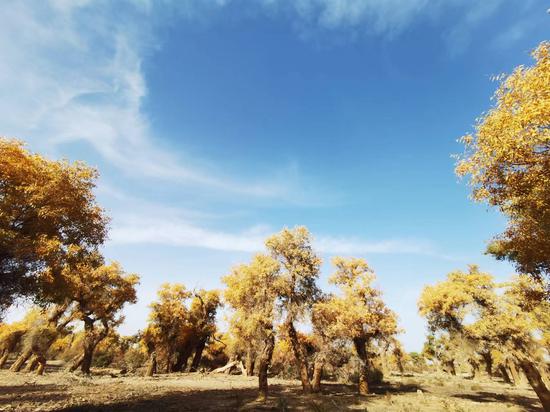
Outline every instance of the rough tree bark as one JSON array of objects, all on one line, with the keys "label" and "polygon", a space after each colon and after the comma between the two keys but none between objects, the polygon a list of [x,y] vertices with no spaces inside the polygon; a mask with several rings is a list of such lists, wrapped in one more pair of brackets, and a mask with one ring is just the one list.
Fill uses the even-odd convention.
[{"label": "rough tree bark", "polygon": [[26,349],[19,355],[15,362],[11,365],[10,370],[10,371],[15,372],[19,372],[25,363],[32,355],[32,350],[30,349]]},{"label": "rough tree bark", "polygon": [[182,372],[186,369],[189,358],[193,351],[193,347],[191,342],[187,342],[177,353],[177,358],[175,363],[171,367],[170,372]]},{"label": "rough tree bark", "polygon": [[255,359],[256,357],[255,351],[251,348],[250,347],[247,351],[245,361],[246,376],[254,376]]},{"label": "rough tree bark", "polygon": [[493,377],[493,359],[490,351],[485,351],[487,352],[481,352],[481,355],[484,361],[485,365],[485,371],[489,377]]},{"label": "rough tree bark", "polygon": [[29,360],[28,360],[26,368],[25,367],[24,372],[30,373],[31,372],[37,367],[39,359],[38,360],[38,355],[34,354],[33,354]]},{"label": "rough tree bark", "polygon": [[360,360],[359,372],[359,376],[358,393],[361,395],[368,395],[369,393],[368,374],[369,376],[369,363],[367,347],[367,343],[366,339],[356,338],[353,341],[358,356]]},{"label": "rough tree bark", "polygon": [[207,340],[207,338],[204,338],[200,340],[195,349],[195,351],[191,365],[190,370],[190,372],[196,372],[199,368],[202,357],[202,354],[204,350]]},{"label": "rough tree bark", "polygon": [[84,355],[82,354],[80,355],[79,355],[75,358],[74,359],[71,365],[68,370],[69,372],[73,372],[80,367],[83,361]]},{"label": "rough tree bark", "polygon": [[4,366],[8,358],[10,352],[6,348],[3,353],[1,357],[0,358],[0,370]]},{"label": "rough tree bark", "polygon": [[321,388],[321,382],[323,371],[324,366],[326,362],[326,355],[324,351],[321,351],[316,358],[314,364],[313,374],[312,381],[312,392],[319,392]]},{"label": "rough tree bark", "polygon": [[543,381],[542,377],[534,362],[523,356],[518,359],[518,364],[525,374],[529,383],[537,395],[543,407],[544,411],[550,412],[550,390],[546,386]]},{"label": "rough tree bark", "polygon": [[292,349],[299,371],[299,375],[302,385],[303,391],[307,393],[312,391],[312,387],[310,382],[309,373],[308,374],[309,367],[306,354],[304,349],[298,338],[297,332],[291,319],[286,321],[286,326],[291,344]]},{"label": "rough tree bark", "polygon": [[512,384],[511,378],[510,377],[504,365],[500,365],[499,368],[500,373],[505,383]]},{"label": "rough tree bark", "polygon": [[272,330],[271,329],[265,341],[263,349],[258,359],[258,365],[259,363],[258,371],[259,393],[259,397],[264,400],[268,397],[268,371],[271,361],[273,353],[275,342],[275,338]]},{"label": "rough tree bark", "polygon": [[39,375],[43,375],[46,365],[46,359],[44,356],[40,355],[38,355],[37,358],[37,362],[38,366],[36,370],[36,374]]},{"label": "rough tree bark", "polygon": [[[63,304],[55,306],[48,317],[47,322],[51,327],[55,328],[57,332],[61,331],[70,321],[72,318],[69,316],[65,321],[60,324],[57,324],[71,303],[68,301]],[[32,348],[25,349],[22,354],[18,357],[12,366],[11,365],[10,371],[19,372],[22,368],[25,363],[33,354],[37,356],[41,356],[41,353],[34,353],[36,348]],[[42,352],[45,352],[53,342],[53,338],[50,342],[48,342],[44,348],[40,348]]]},{"label": "rough tree bark", "polygon": [[234,361],[229,361],[227,364],[221,367],[215,369],[210,372],[211,373],[226,373],[236,366],[238,366],[239,361],[237,360],[232,360]]},{"label": "rough tree bark", "polygon": [[447,370],[451,375],[456,376],[456,370],[455,366],[454,359],[452,359],[444,362],[445,366]]},{"label": "rough tree bark", "polygon": [[468,364],[469,363],[472,369],[471,371],[472,375],[471,378],[474,379],[478,377],[479,368],[479,364],[475,359],[471,358],[469,359],[468,360]]},{"label": "rough tree bark", "polygon": [[84,323],[84,329],[85,335],[83,343],[83,356],[81,365],[80,365],[82,373],[89,375],[92,362],[93,358],[93,354],[96,347],[108,334],[108,324],[105,322],[103,322],[103,329],[98,333],[94,333],[96,332],[94,326],[95,320],[88,316],[83,317]]},{"label": "rough tree bark", "polygon": [[521,379],[515,363],[512,359],[508,358],[506,362],[508,368],[512,377],[513,382],[514,386],[518,386],[521,382]]},{"label": "rough tree bark", "polygon": [[157,374],[157,361],[156,352],[152,351],[149,357],[148,365],[146,371],[145,376],[153,376],[156,372]]}]

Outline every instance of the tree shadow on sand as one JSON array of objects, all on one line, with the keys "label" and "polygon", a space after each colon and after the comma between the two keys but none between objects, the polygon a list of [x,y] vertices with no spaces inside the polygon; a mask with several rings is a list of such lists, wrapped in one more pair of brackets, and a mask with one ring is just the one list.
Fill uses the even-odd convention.
[{"label": "tree shadow on sand", "polygon": [[458,398],[465,399],[481,403],[494,403],[501,404],[504,402],[522,406],[526,411],[535,412],[543,411],[542,410],[540,403],[537,399],[525,396],[512,394],[500,394],[484,391],[468,394],[454,394],[453,397]]},{"label": "tree shadow on sand", "polygon": [[[319,411],[338,411],[357,410],[357,405],[368,404],[370,397],[357,397],[356,386],[328,383],[323,385],[322,393],[316,394],[303,394],[299,386],[291,387],[279,385],[270,385],[270,396],[265,402],[256,400],[258,393],[254,388],[224,390],[176,391],[166,392],[162,394],[118,401],[108,404],[96,404],[90,403],[74,407],[69,407],[61,410],[78,412],[89,411],[142,411],[146,412],[163,411],[279,411],[296,410]],[[414,392],[420,387],[414,385],[380,385],[372,388],[375,394]]]},{"label": "tree shadow on sand", "polygon": [[35,402],[33,403],[56,401],[65,401],[69,397],[67,394],[64,386],[49,384],[28,384],[26,385],[4,385],[0,386],[0,411],[5,406],[15,403],[26,402]]}]

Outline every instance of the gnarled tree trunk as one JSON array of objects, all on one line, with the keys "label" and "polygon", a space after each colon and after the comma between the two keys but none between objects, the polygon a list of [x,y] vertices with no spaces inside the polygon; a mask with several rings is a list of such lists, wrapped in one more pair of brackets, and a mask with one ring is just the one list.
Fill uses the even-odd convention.
[{"label": "gnarled tree trunk", "polygon": [[1,357],[0,358],[0,370],[4,366],[9,356],[9,352],[10,353],[8,349],[5,349]]},{"label": "gnarled tree trunk", "polygon": [[529,383],[537,395],[542,404],[544,411],[550,412],[550,392],[544,383],[541,375],[538,369],[534,363],[530,360],[525,357],[518,358],[518,363],[521,368],[525,374]]},{"label": "gnarled tree trunk", "polygon": [[10,368],[10,371],[15,372],[19,372],[25,363],[32,355],[32,350],[30,349],[26,349],[20,354],[16,360],[12,365]]},{"label": "gnarled tree trunk", "polygon": [[38,366],[36,370],[36,374],[38,375],[42,375],[44,372],[46,365],[46,359],[44,356],[40,355],[38,355],[37,358],[37,362]]},{"label": "gnarled tree trunk", "polygon": [[82,354],[73,359],[73,363],[71,365],[68,370],[69,372],[73,372],[80,367],[83,361],[84,355]]},{"label": "gnarled tree trunk", "polygon": [[177,353],[177,358],[175,363],[170,366],[170,372],[184,372],[187,367],[188,361],[193,351],[193,347],[191,342],[187,342]]},{"label": "gnarled tree trunk", "polygon": [[202,338],[199,342],[195,348],[195,351],[190,369],[190,372],[194,372],[198,370],[202,358],[202,354],[204,350],[207,340],[207,338]]},{"label": "gnarled tree trunk", "polygon": [[298,367],[300,380],[301,380],[303,391],[307,393],[312,391],[312,387],[310,382],[309,373],[308,374],[309,367],[305,350],[302,345],[299,341],[297,332],[291,319],[286,321],[286,326],[294,356]]},{"label": "gnarled tree trunk", "polygon": [[320,352],[316,358],[314,364],[313,374],[312,381],[312,392],[319,392],[321,388],[321,382],[322,378],[323,370],[326,360],[326,355],[324,352]]},{"label": "gnarled tree trunk", "polygon": [[506,362],[508,368],[512,377],[513,382],[514,386],[518,386],[521,382],[521,379],[515,363],[512,359],[508,358]]},{"label": "gnarled tree trunk", "polygon": [[26,368],[25,367],[24,372],[28,372],[27,373],[31,372],[37,367],[38,363],[38,356],[35,354],[33,354],[29,360],[28,360]]},{"label": "gnarled tree trunk", "polygon": [[271,361],[273,353],[275,343],[275,339],[272,329],[270,332],[264,343],[264,347],[258,359],[258,365],[259,363],[258,371],[259,397],[262,399],[266,399],[268,394],[268,371]]},{"label": "gnarled tree trunk", "polygon": [[103,322],[103,329],[100,333],[95,333],[94,326],[95,320],[87,316],[83,318],[84,322],[84,330],[85,334],[83,344],[83,356],[81,365],[80,365],[82,373],[89,375],[92,362],[93,358],[93,354],[96,347],[108,334],[108,326],[106,322]]},{"label": "gnarled tree trunk", "polygon": [[246,375],[247,376],[254,376],[255,359],[256,357],[255,351],[251,348],[249,348],[246,353],[245,363]]},{"label": "gnarled tree trunk", "polygon": [[474,379],[477,377],[478,377],[479,368],[479,364],[475,359],[471,358],[469,359],[468,360],[468,364],[469,363],[472,369],[471,371],[472,375],[472,379]]},{"label": "gnarled tree trunk", "polygon": [[353,341],[358,356],[360,361],[359,372],[358,394],[365,395],[369,394],[369,386],[368,382],[369,368],[369,363],[367,347],[367,343],[366,339],[356,338]]},{"label": "gnarled tree trunk", "polygon": [[154,351],[150,353],[148,364],[146,371],[145,376],[153,376],[157,371],[157,361],[156,352]]},{"label": "gnarled tree trunk", "polygon": [[454,359],[452,359],[444,362],[445,367],[448,373],[449,373],[454,376],[456,376],[456,370],[455,366]]},{"label": "gnarled tree trunk", "polygon": [[484,361],[485,365],[485,371],[489,377],[493,377],[493,358],[490,351],[485,351],[487,352],[482,352],[481,355]]},{"label": "gnarled tree trunk", "polygon": [[508,373],[505,366],[504,365],[500,365],[499,368],[500,373],[505,383],[512,384],[512,382]]}]

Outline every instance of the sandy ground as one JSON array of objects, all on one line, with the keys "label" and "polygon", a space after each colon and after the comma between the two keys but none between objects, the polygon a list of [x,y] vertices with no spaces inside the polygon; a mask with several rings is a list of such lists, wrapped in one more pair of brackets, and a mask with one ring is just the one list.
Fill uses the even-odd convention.
[{"label": "sandy ground", "polygon": [[390,411],[408,412],[417,411],[442,411],[465,412],[538,411],[542,410],[533,391],[526,387],[515,388],[499,382],[484,380],[474,381],[458,377],[427,375],[419,375],[404,377],[389,377],[388,382],[373,388],[373,396],[361,397],[356,395],[354,386],[331,383],[325,383],[321,394],[303,395],[298,381],[270,379],[270,398],[265,402],[256,401],[257,378],[240,376],[210,375],[198,373],[163,375],[148,378],[137,376],[119,376],[106,370],[96,370],[92,377],[85,377],[58,371],[50,371],[43,376],[21,373],[16,374],[3,369],[0,373],[0,411],[148,411],[244,411],[251,410],[274,411],[346,411],[351,410],[375,412]]}]

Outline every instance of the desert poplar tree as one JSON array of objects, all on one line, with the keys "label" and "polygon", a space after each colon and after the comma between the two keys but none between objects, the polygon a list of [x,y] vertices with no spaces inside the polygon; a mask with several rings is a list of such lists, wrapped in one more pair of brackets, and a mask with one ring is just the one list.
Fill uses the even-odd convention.
[{"label": "desert poplar tree", "polygon": [[186,344],[187,352],[182,356],[180,361],[183,366],[187,364],[187,360],[186,356],[190,356],[192,350],[194,353],[189,371],[196,371],[199,367],[202,358],[202,354],[208,342],[214,337],[216,330],[216,317],[218,309],[221,305],[221,299],[219,291],[215,290],[201,290],[193,292],[193,298],[191,302],[189,314],[192,327],[192,332]]},{"label": "desert poplar tree", "polygon": [[495,105],[479,119],[474,133],[465,136],[461,139],[465,147],[465,152],[458,160],[456,172],[459,176],[469,176],[474,200],[487,202],[490,206],[497,206],[510,220],[505,232],[496,237],[487,250],[499,259],[508,259],[515,263],[520,272],[538,276],[550,273],[550,42],[542,42],[533,53],[535,64],[529,67],[520,66],[510,75],[501,79],[501,83],[494,97]]},{"label": "desert poplar tree", "polygon": [[420,314],[426,317],[432,330],[443,330],[454,336],[459,335],[468,340],[481,344],[487,349],[493,347],[508,354],[522,370],[539,398],[545,411],[550,411],[550,392],[543,380],[544,371],[540,366],[541,352],[544,348],[542,343],[549,326],[547,313],[550,309],[547,302],[541,299],[546,287],[525,275],[518,277],[514,281],[501,285],[497,285],[490,274],[480,272],[476,266],[471,266],[468,273],[458,271],[450,273],[445,281],[425,288],[419,300]]},{"label": "desert poplar tree", "polygon": [[[42,303],[51,303],[51,299],[44,291],[42,287],[52,280],[56,280],[65,262],[67,254],[76,250],[93,250],[103,243],[106,235],[107,220],[102,209],[97,205],[93,191],[98,174],[96,170],[88,167],[82,163],[69,163],[65,161],[52,161],[28,151],[20,141],[0,138],[0,314],[19,296],[31,297]],[[48,280],[43,275],[48,268]]]},{"label": "desert poplar tree", "polygon": [[308,392],[312,390],[309,374],[309,368],[306,350],[301,343],[296,328],[296,323],[303,320],[320,295],[320,291],[316,284],[321,264],[321,260],[312,249],[310,232],[304,227],[297,227],[293,229],[284,229],[266,240],[266,246],[272,257],[276,259],[281,265],[281,288],[279,296],[280,307],[285,316],[283,327],[289,338],[297,365],[301,382],[304,391]]},{"label": "desert poplar tree", "polygon": [[103,258],[97,257],[94,259],[86,260],[75,266],[65,267],[65,277],[70,284],[68,288],[76,305],[76,317],[83,322],[84,330],[84,338],[82,344],[82,355],[76,360],[71,369],[75,369],[80,365],[82,373],[89,374],[95,349],[100,342],[109,335],[111,331],[124,320],[120,313],[126,303],[135,303],[137,299],[135,286],[139,283],[139,277],[134,274],[127,274],[118,262],[113,262],[107,265],[103,264],[97,265]]},{"label": "desert poplar tree", "polygon": [[157,356],[161,356],[166,361],[166,372],[172,371],[172,366],[173,358],[180,342],[182,334],[190,332],[191,326],[189,320],[189,310],[187,306],[187,301],[192,297],[192,292],[186,289],[184,285],[180,284],[174,284],[164,283],[158,291],[158,300],[154,302],[150,305],[151,311],[149,318],[149,324],[146,330],[145,335],[151,348],[150,353],[151,358],[150,362],[156,361]]},{"label": "desert poplar tree", "polygon": [[369,356],[369,347],[375,340],[388,339],[398,333],[397,320],[396,314],[386,306],[381,297],[381,292],[372,285],[375,275],[365,260],[356,258],[344,259],[346,258],[337,257],[332,260],[336,270],[329,280],[333,284],[339,288],[340,293],[323,302],[315,303],[314,313],[323,313],[326,318],[332,318],[332,322],[326,322],[329,326],[331,335],[345,337],[352,342],[360,362],[358,391],[361,395],[369,394],[368,378],[372,360]]},{"label": "desert poplar tree", "polygon": [[225,299],[234,311],[231,323],[237,326],[241,333],[241,338],[246,339],[247,344],[258,348],[259,353],[258,360],[258,377],[260,398],[266,399],[268,392],[268,371],[271,361],[275,344],[275,336],[274,323],[276,315],[276,302],[282,287],[282,280],[280,270],[280,264],[270,256],[259,254],[252,259],[250,264],[236,266],[231,273],[223,278],[223,282],[227,285],[225,292]]}]

